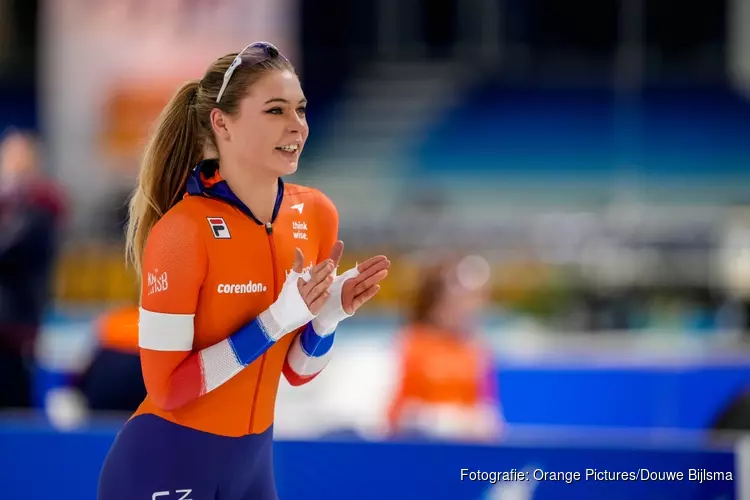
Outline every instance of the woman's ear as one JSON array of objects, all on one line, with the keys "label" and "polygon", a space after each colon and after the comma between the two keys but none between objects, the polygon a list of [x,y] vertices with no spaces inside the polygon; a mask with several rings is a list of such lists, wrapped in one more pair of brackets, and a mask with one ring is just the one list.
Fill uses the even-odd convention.
[{"label": "woman's ear", "polygon": [[227,126],[227,121],[226,117],[222,111],[217,108],[212,108],[210,115],[211,127],[217,139],[229,140],[231,136]]}]

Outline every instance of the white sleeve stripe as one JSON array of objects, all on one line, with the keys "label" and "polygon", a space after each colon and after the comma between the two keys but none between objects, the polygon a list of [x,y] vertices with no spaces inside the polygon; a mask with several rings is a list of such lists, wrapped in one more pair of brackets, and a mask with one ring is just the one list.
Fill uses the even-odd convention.
[{"label": "white sleeve stripe", "polygon": [[224,340],[201,350],[199,354],[201,361],[203,380],[206,394],[212,391],[232,378],[244,368],[238,358],[228,338]]},{"label": "white sleeve stripe", "polygon": [[174,314],[153,312],[140,307],[139,312],[139,347],[159,351],[191,351],[193,346],[194,330],[194,314]]},{"label": "white sleeve stripe", "polygon": [[307,355],[302,347],[300,340],[300,336],[297,336],[289,349],[287,356],[287,360],[290,368],[299,376],[308,376],[313,375],[323,370],[328,363],[332,355],[333,348],[321,356],[316,357]]}]

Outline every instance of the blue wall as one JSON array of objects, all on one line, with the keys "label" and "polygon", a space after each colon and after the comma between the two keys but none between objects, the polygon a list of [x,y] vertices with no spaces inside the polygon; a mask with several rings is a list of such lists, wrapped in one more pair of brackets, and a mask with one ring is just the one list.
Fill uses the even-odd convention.
[{"label": "blue wall", "polygon": [[426,140],[417,146],[414,156],[421,173],[468,169],[486,174],[490,172],[534,174],[553,173],[568,176],[598,175],[606,177],[616,174],[624,167],[635,167],[637,172],[645,177],[680,176],[723,179],[736,176],[746,177],[750,171],[750,102],[725,87],[649,87],[641,93],[620,98],[610,89],[598,87],[584,88],[546,88],[520,87],[489,81],[468,92],[464,101],[449,112],[425,134]]},{"label": "blue wall", "polygon": [[[478,446],[417,443],[311,442],[281,441],[275,445],[276,473],[281,500],[336,500],[427,499],[474,500],[497,497],[499,489],[521,489],[531,496],[513,498],[597,500],[637,499],[735,499],[738,481],[734,453],[728,450],[709,451],[690,440],[657,439],[659,446],[647,440],[630,440],[628,444],[598,442],[594,439],[571,441],[511,439],[501,446]],[[40,424],[5,421],[0,424],[0,485],[3,498],[10,500],[94,500],[99,470],[117,429],[108,424],[82,432],[58,433]],[[581,474],[581,478],[572,482],[527,480],[493,485],[486,481],[461,480],[461,469],[489,471],[534,470]],[[594,481],[585,477],[586,469],[637,472],[644,469],[654,472],[682,472],[686,477],[679,481]],[[733,481],[690,482],[687,476],[691,468],[733,474]]]},{"label": "blue wall", "polygon": [[623,361],[616,363],[599,360],[587,361],[582,358],[565,363],[552,364],[543,362],[520,365],[507,364],[501,360],[498,367],[500,393],[506,417],[510,423],[532,425],[569,425],[590,427],[709,429],[719,413],[744,388],[750,386],[750,363],[747,359],[721,360],[706,356],[705,359],[680,362],[645,363],[629,367]]}]

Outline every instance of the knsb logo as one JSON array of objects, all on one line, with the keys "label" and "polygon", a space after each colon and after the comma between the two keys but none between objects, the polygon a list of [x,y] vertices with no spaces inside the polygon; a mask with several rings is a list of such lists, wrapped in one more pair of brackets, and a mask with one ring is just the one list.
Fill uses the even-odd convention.
[{"label": "knsb logo", "polygon": [[265,284],[259,283],[250,282],[239,284],[219,284],[216,291],[220,294],[246,294],[266,292],[267,288]]},{"label": "knsb logo", "polygon": [[208,217],[207,219],[212,230],[215,239],[230,239],[231,237],[230,233],[226,224],[223,218],[217,217]]},{"label": "knsb logo", "polygon": [[158,273],[158,269],[154,269],[154,273],[149,272],[147,275],[148,295],[152,295],[160,292],[168,290],[168,276],[166,271],[160,274]]}]

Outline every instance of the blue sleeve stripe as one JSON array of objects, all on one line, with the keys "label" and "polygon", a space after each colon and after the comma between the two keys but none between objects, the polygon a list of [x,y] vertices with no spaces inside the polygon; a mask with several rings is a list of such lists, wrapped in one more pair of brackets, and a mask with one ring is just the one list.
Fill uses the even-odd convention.
[{"label": "blue sleeve stripe", "polygon": [[304,353],[310,357],[321,357],[330,351],[333,345],[334,341],[335,332],[323,337],[319,336],[315,331],[312,325],[312,322],[309,322],[300,337],[300,344]]},{"label": "blue sleeve stripe", "polygon": [[258,317],[252,321],[242,327],[229,338],[229,342],[235,354],[242,365],[246,366],[262,355],[267,349],[275,343],[266,333]]}]

